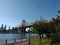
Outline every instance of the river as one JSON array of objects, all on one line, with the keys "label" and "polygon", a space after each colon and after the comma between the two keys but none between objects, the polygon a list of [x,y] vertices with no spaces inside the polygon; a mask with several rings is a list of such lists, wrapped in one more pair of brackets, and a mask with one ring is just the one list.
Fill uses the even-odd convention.
[{"label": "river", "polygon": [[[29,34],[28,33],[26,34],[0,34],[0,42],[2,42],[6,40],[10,41],[15,39],[18,40],[22,38],[23,39],[25,38],[29,38]],[[31,33],[30,36],[31,38],[39,35],[37,34],[35,34]]]}]

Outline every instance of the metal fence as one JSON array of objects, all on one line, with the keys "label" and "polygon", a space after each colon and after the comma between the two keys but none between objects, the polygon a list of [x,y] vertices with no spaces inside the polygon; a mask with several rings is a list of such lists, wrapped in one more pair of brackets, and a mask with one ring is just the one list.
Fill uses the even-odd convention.
[{"label": "metal fence", "polygon": [[[60,45],[60,33],[53,33],[49,35],[52,35],[48,38],[45,34],[39,41],[39,36],[36,36],[31,38],[29,34],[29,38],[26,38],[22,39],[22,38],[19,40],[15,39],[11,41],[5,40],[4,42],[0,42],[0,45]],[[41,39],[41,43],[39,42]]]},{"label": "metal fence", "polygon": [[11,41],[5,40],[4,42],[0,42],[0,45],[28,45],[28,39],[17,40],[15,39]]}]

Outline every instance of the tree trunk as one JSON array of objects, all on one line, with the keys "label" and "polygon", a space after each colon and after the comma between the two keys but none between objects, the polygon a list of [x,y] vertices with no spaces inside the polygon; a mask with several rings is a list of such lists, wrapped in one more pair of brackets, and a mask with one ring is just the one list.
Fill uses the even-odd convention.
[{"label": "tree trunk", "polygon": [[41,37],[42,39],[43,37],[43,33]]},{"label": "tree trunk", "polygon": [[39,45],[41,44],[41,35],[39,35]]}]

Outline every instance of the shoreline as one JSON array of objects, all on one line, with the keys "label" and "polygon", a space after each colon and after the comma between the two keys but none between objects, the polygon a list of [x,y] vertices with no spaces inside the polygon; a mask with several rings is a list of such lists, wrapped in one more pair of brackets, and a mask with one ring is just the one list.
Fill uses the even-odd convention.
[{"label": "shoreline", "polygon": [[[28,43],[29,39],[28,37],[28,39],[26,38],[24,39],[20,40],[22,39],[18,40],[15,40],[7,41],[7,44],[20,44],[25,42]],[[2,41],[4,42],[0,42],[0,45],[5,45],[6,43],[6,41]],[[30,38],[30,40],[37,37],[38,36]]]},{"label": "shoreline", "polygon": [[[21,40],[17,40],[7,41],[7,44],[13,44],[16,43],[14,44],[20,43],[20,44],[24,42],[27,42],[29,40],[27,39],[23,39]],[[0,42],[0,45],[5,45],[6,43],[6,41],[2,41],[4,42]]]}]

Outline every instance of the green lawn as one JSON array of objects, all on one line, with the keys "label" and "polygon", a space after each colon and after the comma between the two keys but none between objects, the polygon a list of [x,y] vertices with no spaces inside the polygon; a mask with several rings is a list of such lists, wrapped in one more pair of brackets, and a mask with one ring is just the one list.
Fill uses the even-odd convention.
[{"label": "green lawn", "polygon": [[30,42],[31,45],[39,45],[39,42],[37,38],[36,39],[32,39]]},{"label": "green lawn", "polygon": [[[39,43],[39,38],[34,38],[30,40],[30,45],[40,45],[38,44],[43,45],[51,45],[51,39],[43,38],[41,39],[41,43]],[[53,44],[56,45],[60,45],[60,44]]]}]

